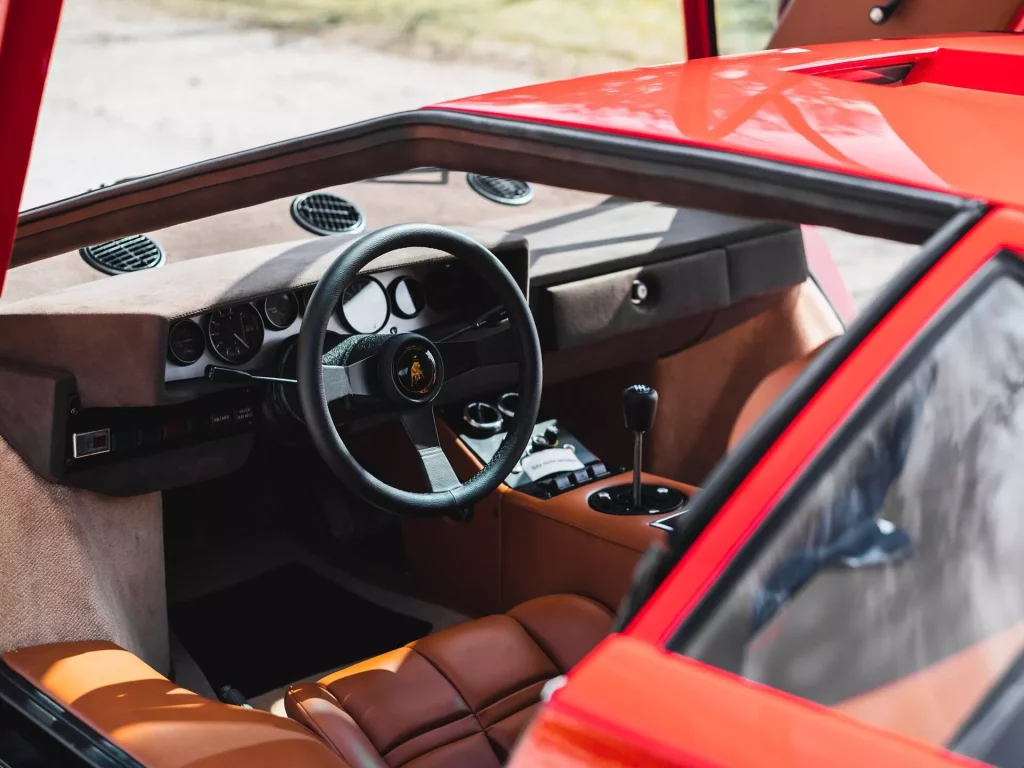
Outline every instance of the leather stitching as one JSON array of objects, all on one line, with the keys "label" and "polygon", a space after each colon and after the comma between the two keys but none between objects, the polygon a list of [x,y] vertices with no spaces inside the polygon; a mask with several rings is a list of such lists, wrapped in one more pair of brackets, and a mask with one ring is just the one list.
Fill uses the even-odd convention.
[{"label": "leather stitching", "polygon": [[[510,613],[504,614],[514,620],[522,627],[524,631],[541,651],[545,655],[560,674],[566,674],[569,669],[563,669],[549,651],[545,644],[519,619]],[[615,615],[599,602],[581,595],[573,595],[578,599],[586,601],[601,609],[614,623]]]},{"label": "leather stitching", "polygon": [[343,758],[340,748],[326,733],[317,723],[315,719],[300,700],[290,691],[285,694],[295,705],[303,715],[304,720],[303,725],[305,725],[311,730],[339,756]]},{"label": "leather stitching", "polygon": [[566,670],[562,670],[560,666],[544,644],[527,628],[525,624],[516,617],[506,613],[505,615],[514,620],[523,629],[525,633],[534,643],[545,657],[550,661],[552,665],[560,674],[564,674]]},{"label": "leather stitching", "polygon": [[[481,708],[480,712],[497,706],[506,700],[514,697],[520,694],[527,689],[539,683],[548,681],[554,677],[545,675],[540,678],[526,684],[510,693],[500,697],[494,701]],[[496,721],[495,724],[508,718],[537,702],[536,701],[525,705]],[[489,728],[494,727],[492,724]]]},{"label": "leather stitching", "polygon": [[[437,721],[423,726],[410,734],[410,735],[394,745],[387,753],[388,755],[414,739],[433,731],[471,717],[476,720],[475,715],[471,710],[466,713],[454,716],[442,721]],[[477,721],[478,726],[480,721]]]},{"label": "leather stitching", "polygon": [[[515,696],[530,687],[538,683],[545,682],[556,676],[545,673],[538,677],[532,678],[522,684],[518,684],[513,690],[506,692],[501,692],[497,697],[481,706],[477,712],[481,712],[498,704],[508,698]],[[558,671],[557,665],[553,664],[556,671]]]},{"label": "leather stitching", "polygon": [[[394,768],[400,768],[424,756],[474,737],[480,735],[485,735],[482,730],[481,732],[474,733],[447,743],[439,745],[434,748],[409,759]],[[490,740],[488,738],[488,744],[491,744]]]},{"label": "leather stitching", "polygon": [[[475,720],[478,728],[482,734],[485,730],[480,722],[476,712],[469,704],[461,690],[455,684],[444,672],[425,655],[419,652],[412,644],[405,646],[407,647],[425,661],[440,674],[443,679],[447,682],[458,695],[461,701],[465,706],[468,711],[470,716]],[[426,728],[423,732],[424,733],[432,729]],[[398,747],[396,745],[391,751]],[[406,743],[407,740],[401,743]]]},{"label": "leather stitching", "polygon": [[404,762],[409,762],[444,747],[475,735],[485,733],[475,714],[470,710],[467,714],[463,714],[447,720],[424,726],[405,739],[395,745],[385,753],[381,753],[383,758],[388,759],[393,753],[413,740],[428,733],[468,718],[472,718],[480,729],[474,733],[433,747],[410,758]]}]

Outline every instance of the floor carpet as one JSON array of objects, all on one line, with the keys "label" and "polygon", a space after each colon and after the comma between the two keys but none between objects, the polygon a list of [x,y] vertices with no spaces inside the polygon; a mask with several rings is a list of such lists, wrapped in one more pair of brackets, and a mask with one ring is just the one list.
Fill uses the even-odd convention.
[{"label": "floor carpet", "polygon": [[337,668],[398,647],[429,633],[431,626],[427,622],[388,610],[349,592],[306,566],[295,562],[223,590],[169,606],[170,626],[216,690],[229,684],[251,697],[326,670]]}]

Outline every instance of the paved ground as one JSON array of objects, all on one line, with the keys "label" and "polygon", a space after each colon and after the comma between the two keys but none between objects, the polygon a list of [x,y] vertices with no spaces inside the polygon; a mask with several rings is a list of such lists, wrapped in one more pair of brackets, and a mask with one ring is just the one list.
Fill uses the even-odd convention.
[{"label": "paved ground", "polygon": [[[525,84],[535,78],[526,71],[470,64],[409,59],[353,45],[167,16],[124,0],[65,0],[65,13],[51,69],[22,208],[26,208],[124,177],[162,170],[190,162],[453,97]],[[828,233],[830,243],[858,303],[866,301],[911,252],[907,247]]]}]

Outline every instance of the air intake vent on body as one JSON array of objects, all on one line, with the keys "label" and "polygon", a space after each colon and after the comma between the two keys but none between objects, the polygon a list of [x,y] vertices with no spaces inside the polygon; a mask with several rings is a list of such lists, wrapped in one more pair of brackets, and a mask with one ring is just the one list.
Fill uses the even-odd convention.
[{"label": "air intake vent on body", "polygon": [[97,245],[81,248],[80,253],[84,260],[94,268],[107,274],[114,275],[144,270],[156,267],[164,262],[164,253],[159,244],[146,235],[133,235]]},{"label": "air intake vent on body", "polygon": [[524,181],[507,179],[470,173],[467,177],[468,184],[479,194],[488,199],[498,203],[509,205],[522,205],[528,203],[533,197],[534,193],[530,184]]},{"label": "air intake vent on body", "polygon": [[301,195],[295,198],[290,209],[295,222],[308,231],[321,235],[329,235],[360,232],[365,224],[365,218],[361,210],[353,203],[337,195],[329,193],[318,192]]}]

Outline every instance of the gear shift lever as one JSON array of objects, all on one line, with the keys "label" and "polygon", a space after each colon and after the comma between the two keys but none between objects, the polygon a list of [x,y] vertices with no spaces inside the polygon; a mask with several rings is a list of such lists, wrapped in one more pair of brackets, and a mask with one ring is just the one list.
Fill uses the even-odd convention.
[{"label": "gear shift lever", "polygon": [[634,440],[632,483],[604,487],[588,496],[588,504],[596,511],[608,514],[623,515],[653,515],[671,512],[682,507],[689,500],[682,492],[667,485],[653,484],[643,485],[642,478],[643,435],[653,427],[658,401],[658,393],[648,385],[639,384],[628,387],[622,394],[624,425],[633,432]]},{"label": "gear shift lever", "polygon": [[641,508],[642,484],[641,480],[643,435],[652,428],[659,398],[656,390],[647,385],[637,384],[627,388],[622,395],[625,426],[634,433],[632,496],[632,503],[635,508]]}]

